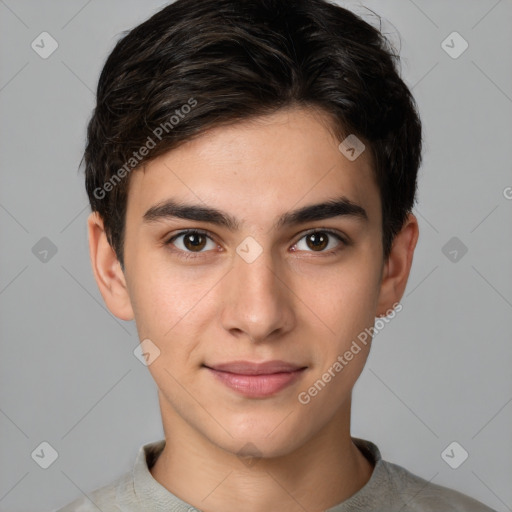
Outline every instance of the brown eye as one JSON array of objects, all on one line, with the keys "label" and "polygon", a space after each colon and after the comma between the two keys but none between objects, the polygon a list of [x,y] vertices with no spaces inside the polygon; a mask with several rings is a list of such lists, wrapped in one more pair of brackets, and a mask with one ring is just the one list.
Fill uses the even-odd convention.
[{"label": "brown eye", "polygon": [[191,252],[195,253],[206,252],[202,249],[215,249],[216,245],[214,241],[205,233],[194,230],[182,232],[172,237],[166,244],[173,245],[178,249],[184,252]]},{"label": "brown eye", "polygon": [[328,244],[328,236],[324,233],[320,232],[316,232],[310,234],[306,236],[306,242],[309,248],[316,251],[318,250],[320,251],[324,249]]},{"label": "brown eye", "polygon": [[330,253],[334,252],[348,244],[342,237],[335,232],[327,230],[318,230],[307,233],[294,246],[299,250],[309,252],[321,252]]},{"label": "brown eye", "polygon": [[205,247],[206,243],[206,237],[199,233],[189,233],[184,236],[183,243],[185,247],[189,250],[194,251],[199,251]]}]

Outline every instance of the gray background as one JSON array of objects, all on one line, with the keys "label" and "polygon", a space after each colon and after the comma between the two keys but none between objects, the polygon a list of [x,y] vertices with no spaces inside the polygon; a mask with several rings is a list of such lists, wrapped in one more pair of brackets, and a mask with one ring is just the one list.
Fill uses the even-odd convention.
[{"label": "gray background", "polygon": [[[163,437],[155,386],[146,368],[132,355],[138,341],[134,325],[114,318],[105,308],[90,271],[85,220],[89,211],[79,164],[85,142],[85,127],[94,104],[94,91],[102,65],[121,31],[134,26],[164,6],[165,1],[54,1],[0,0],[0,108],[1,114],[0,261],[0,328],[2,355],[0,359],[0,511],[43,511],[52,509],[109,482],[129,469],[140,445]],[[395,28],[401,34],[402,73],[417,99],[425,130],[425,161],[420,173],[417,213],[421,232],[401,313],[376,336],[368,364],[354,391],[353,435],[375,441],[385,457],[433,482],[461,490],[500,511],[512,510],[512,350],[510,322],[512,304],[511,253],[512,242],[511,217],[512,155],[512,0],[383,0],[361,2],[384,17],[383,29],[396,42]],[[454,440],[468,450],[469,458],[456,470],[447,465],[440,454]],[[42,31],[48,31],[60,46],[48,59],[42,59],[30,46]],[[45,440],[58,451],[58,459],[44,471],[30,455]],[[455,30],[469,43],[469,48],[455,60],[440,45]],[[31,250],[45,236],[58,248],[42,262]],[[453,236],[460,240],[456,262],[444,246]],[[375,24],[358,2],[342,2]],[[461,258],[461,242],[469,250]]]}]

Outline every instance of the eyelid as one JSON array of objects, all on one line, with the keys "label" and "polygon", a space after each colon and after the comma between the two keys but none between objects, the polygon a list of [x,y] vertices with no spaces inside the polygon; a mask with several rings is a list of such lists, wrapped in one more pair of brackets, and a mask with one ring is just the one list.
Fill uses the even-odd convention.
[{"label": "eyelid", "polygon": [[341,233],[336,230],[329,228],[325,228],[318,227],[310,229],[304,232],[298,237],[296,241],[291,247],[294,247],[304,238],[311,234],[318,233],[324,233],[337,239],[339,243],[334,249],[319,251],[303,251],[307,253],[327,256],[336,254],[345,247],[349,246],[351,243],[347,236]]},{"label": "eyelid", "polygon": [[[213,242],[219,245],[215,238],[213,234],[206,230],[198,228],[188,228],[190,229],[185,229],[178,232],[169,237],[166,238],[165,245],[171,244],[178,237],[187,235],[192,234],[197,234],[202,235],[208,238]],[[192,252],[191,250],[187,252]],[[201,253],[196,253],[199,254]]]},{"label": "eyelid", "polygon": [[166,239],[166,243],[170,243],[171,242],[180,236],[186,235],[189,234],[200,234],[206,236],[214,241],[212,233],[211,233],[206,230],[198,228],[191,228],[187,229],[184,229],[178,232],[167,238]]},{"label": "eyelid", "polygon": [[345,235],[341,233],[336,230],[329,228],[323,228],[313,228],[302,233],[300,235],[294,245],[303,238],[308,235],[319,232],[322,233],[326,233],[333,236],[345,244],[349,246],[350,241]]},{"label": "eyelid", "polygon": [[165,239],[164,244],[175,255],[179,258],[187,260],[192,260],[198,258],[202,258],[213,250],[195,252],[181,249],[175,246],[173,242],[179,237],[191,234],[198,234],[204,236],[218,246],[219,245],[212,234],[206,230],[198,228],[191,228],[187,229],[184,229]]}]

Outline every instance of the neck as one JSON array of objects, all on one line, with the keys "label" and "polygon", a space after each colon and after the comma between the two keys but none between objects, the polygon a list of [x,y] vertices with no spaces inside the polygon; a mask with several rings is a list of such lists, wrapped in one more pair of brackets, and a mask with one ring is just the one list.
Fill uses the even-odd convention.
[{"label": "neck", "polygon": [[350,436],[350,401],[347,410],[342,411],[316,435],[293,452],[278,457],[266,458],[243,458],[214,444],[188,425],[167,403],[163,404],[161,399],[162,416],[166,441],[165,448],[150,471],[152,475],[159,483],[176,496],[200,510],[215,512],[239,512],[241,502],[246,512],[261,512],[269,510],[278,510],[285,512],[321,511],[332,507],[346,500],[367,483],[373,471],[373,466],[355,446]]}]

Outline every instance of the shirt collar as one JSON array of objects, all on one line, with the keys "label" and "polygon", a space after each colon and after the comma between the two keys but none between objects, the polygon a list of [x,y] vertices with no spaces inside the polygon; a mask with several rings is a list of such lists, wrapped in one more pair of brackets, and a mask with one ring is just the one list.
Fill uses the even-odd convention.
[{"label": "shirt collar", "polygon": [[[140,447],[132,472],[134,489],[136,497],[146,511],[151,512],[191,512],[191,506],[173,494],[155,480],[150,471],[156,460],[165,447],[165,439],[146,444]],[[372,493],[374,489],[382,484],[383,461],[378,447],[370,441],[352,437],[353,442],[374,467],[370,480],[354,495],[347,500],[332,508],[328,511],[336,512],[345,510],[346,506],[355,498],[363,494]]]},{"label": "shirt collar", "polygon": [[165,447],[165,440],[161,440],[141,446],[139,450],[133,470],[133,483],[136,496],[145,510],[153,512],[190,512],[191,506],[173,494],[160,484],[150,473],[150,469],[154,464],[156,460]]}]

